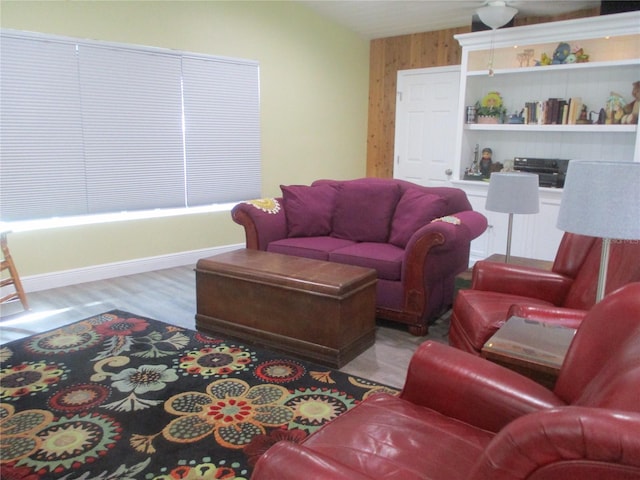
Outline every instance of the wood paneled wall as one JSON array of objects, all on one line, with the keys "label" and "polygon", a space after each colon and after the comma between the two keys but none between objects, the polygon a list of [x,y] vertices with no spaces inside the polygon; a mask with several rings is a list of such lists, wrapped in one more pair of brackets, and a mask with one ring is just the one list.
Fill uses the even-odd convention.
[{"label": "wood paneled wall", "polygon": [[[457,65],[461,63],[461,49],[453,35],[471,32],[471,26],[371,40],[370,48],[370,69],[366,175],[370,177],[393,178],[393,166],[395,122],[396,88],[398,70]],[[586,17],[599,15],[599,7],[552,17],[530,17],[516,18],[515,25],[518,26]]]}]

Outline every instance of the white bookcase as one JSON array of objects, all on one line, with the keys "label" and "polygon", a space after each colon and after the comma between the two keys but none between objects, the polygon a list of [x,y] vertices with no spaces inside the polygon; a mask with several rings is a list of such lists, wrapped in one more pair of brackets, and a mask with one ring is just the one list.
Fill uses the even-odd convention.
[{"label": "white bookcase", "polygon": [[[574,125],[504,124],[466,124],[466,107],[474,104],[490,91],[501,93],[508,114],[521,111],[526,102],[543,101],[549,98],[580,98],[595,120],[612,92],[618,93],[627,101],[631,100],[632,83],[640,80],[640,11],[457,35],[456,38],[462,47],[461,75],[456,150],[452,181],[454,185],[465,190],[475,208],[488,216],[490,229],[472,244],[472,260],[483,258],[493,253],[505,253],[507,215],[485,212],[484,205],[488,183],[484,181],[464,181],[464,172],[473,163],[475,146],[492,148],[494,161],[503,163],[516,157],[632,161],[640,161],[640,148],[637,125],[599,124]],[[562,189],[540,188],[541,210],[539,214],[514,216],[512,255],[552,260],[563,232],[555,227]],[[572,48],[581,47],[590,58],[586,63],[534,66],[534,61],[544,53],[550,57],[560,42],[569,43]],[[533,49],[533,55],[528,65],[517,57],[526,49]]]}]

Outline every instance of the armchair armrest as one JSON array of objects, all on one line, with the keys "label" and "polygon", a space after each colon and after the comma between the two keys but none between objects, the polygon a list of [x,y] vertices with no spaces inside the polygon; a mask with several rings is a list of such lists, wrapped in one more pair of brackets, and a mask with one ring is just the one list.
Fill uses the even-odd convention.
[{"label": "armchair armrest", "polygon": [[532,267],[486,261],[477,261],[473,268],[471,289],[483,290],[517,295],[541,299],[560,306],[574,281],[570,278],[554,272]]},{"label": "armchair armrest", "polygon": [[297,480],[304,478],[340,480],[372,480],[368,477],[331,458],[327,457],[318,452],[312,451],[299,444],[285,441],[281,441],[274,445],[259,459],[251,476],[252,480]]},{"label": "armchair armrest", "polygon": [[286,218],[282,202],[282,198],[270,198],[253,200],[236,204],[231,211],[232,219],[238,224],[243,226],[245,230],[246,248],[250,249],[265,250],[270,242],[281,239],[286,238],[287,234],[287,229]]},{"label": "armchair armrest", "polygon": [[532,380],[487,360],[449,346],[432,341],[427,341],[421,345],[411,359],[404,387],[400,396],[410,402],[430,408],[443,414],[484,429],[496,432],[513,420],[521,416],[542,409],[566,404],[550,391]]},{"label": "armchair armrest", "polygon": [[489,444],[478,461],[471,477],[472,480],[489,479],[519,479],[535,477],[539,471],[545,479],[562,479],[577,478],[588,480],[607,478],[638,478],[640,471],[640,415],[635,412],[627,412],[597,408],[566,406],[528,415],[516,420],[501,431]]},{"label": "armchair armrest", "polygon": [[537,305],[527,305],[517,304],[511,306],[508,313],[507,318],[514,316],[549,323],[556,325],[577,329],[588,312],[587,310],[582,310],[563,307],[548,307]]}]

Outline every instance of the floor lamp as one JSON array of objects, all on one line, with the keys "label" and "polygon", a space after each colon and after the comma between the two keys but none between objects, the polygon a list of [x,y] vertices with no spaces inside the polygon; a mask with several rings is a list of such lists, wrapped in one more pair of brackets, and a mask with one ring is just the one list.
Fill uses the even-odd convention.
[{"label": "floor lamp", "polygon": [[569,164],[565,181],[557,224],[558,228],[565,231],[595,237],[603,238],[596,297],[596,303],[604,298],[611,239],[640,241],[640,163],[634,162],[582,161],[572,160]]},{"label": "floor lamp", "polygon": [[510,214],[509,218],[507,242],[506,257],[505,261],[509,263],[510,257],[513,219],[513,214],[531,214],[539,212],[539,182],[537,174],[525,173],[509,172],[507,173],[492,173],[490,179],[486,203],[486,210]]}]

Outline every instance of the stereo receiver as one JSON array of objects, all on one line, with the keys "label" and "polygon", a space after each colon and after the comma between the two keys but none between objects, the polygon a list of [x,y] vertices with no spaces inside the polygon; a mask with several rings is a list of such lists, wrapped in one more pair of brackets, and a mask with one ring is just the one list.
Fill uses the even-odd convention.
[{"label": "stereo receiver", "polygon": [[563,188],[569,160],[565,159],[541,158],[519,157],[514,157],[514,170],[518,171],[538,174],[539,178],[539,187]]}]

